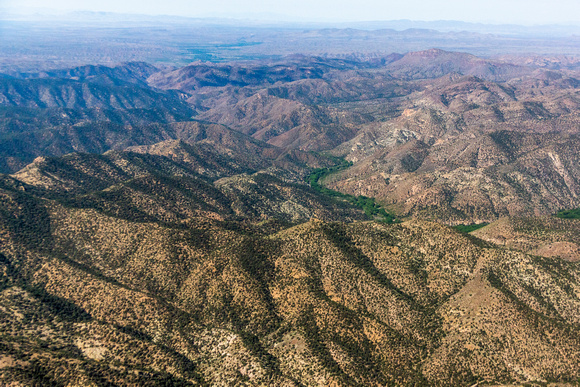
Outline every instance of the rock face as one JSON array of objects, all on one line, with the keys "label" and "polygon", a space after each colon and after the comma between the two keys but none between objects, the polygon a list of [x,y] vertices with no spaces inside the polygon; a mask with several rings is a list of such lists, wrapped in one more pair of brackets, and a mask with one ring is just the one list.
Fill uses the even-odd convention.
[{"label": "rock face", "polygon": [[450,223],[470,221],[491,221],[503,216],[530,216],[552,214],[562,208],[572,208],[579,205],[578,136],[578,117],[575,108],[564,112],[559,101],[577,94],[577,89],[546,84],[541,98],[526,94],[528,78],[503,84],[495,84],[472,78],[452,77],[438,80],[427,89],[417,94],[413,105],[405,103],[406,107],[399,116],[384,122],[366,125],[353,139],[340,145],[333,152],[354,162],[354,167],[327,181],[332,189],[379,198],[400,214],[442,219]]},{"label": "rock face", "polygon": [[443,219],[450,223],[462,223],[467,221],[488,222],[504,216],[531,216],[551,214],[562,208],[572,208],[578,206],[580,192],[578,183],[580,176],[578,153],[579,136],[575,135],[532,135],[501,131],[476,139],[462,135],[455,139],[430,146],[420,140],[412,140],[391,150],[377,151],[355,164],[353,168],[333,177],[328,183],[331,188],[378,198],[391,205],[393,209],[404,215],[418,215],[434,219]]}]

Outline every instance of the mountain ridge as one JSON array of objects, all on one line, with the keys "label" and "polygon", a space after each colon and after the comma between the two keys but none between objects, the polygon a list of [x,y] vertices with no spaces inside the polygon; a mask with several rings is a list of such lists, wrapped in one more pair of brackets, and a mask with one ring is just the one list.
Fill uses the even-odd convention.
[{"label": "mountain ridge", "polygon": [[[140,63],[109,69],[97,66],[24,75],[2,80],[14,106],[0,107],[0,159],[9,174],[0,174],[0,385],[218,385],[318,386],[575,384],[580,380],[580,321],[579,220],[555,218],[556,210],[580,206],[578,73],[571,66],[558,70],[492,60],[437,49],[412,54],[338,59],[301,55],[255,63],[195,63],[180,69],[157,69]],[[68,87],[93,90],[83,101],[61,97]],[[490,223],[470,233],[459,232],[450,225]],[[41,85],[48,85],[47,102],[39,103]],[[395,214],[400,222],[379,213]]]}]

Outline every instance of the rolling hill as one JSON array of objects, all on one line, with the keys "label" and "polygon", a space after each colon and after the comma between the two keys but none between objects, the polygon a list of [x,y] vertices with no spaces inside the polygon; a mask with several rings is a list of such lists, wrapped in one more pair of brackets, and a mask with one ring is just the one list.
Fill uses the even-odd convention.
[{"label": "rolling hill", "polygon": [[[195,62],[184,67],[159,69],[140,61],[111,67],[94,65],[0,76],[0,181],[0,384],[5,385],[327,386],[572,385],[580,380],[580,261],[579,219],[557,219],[556,211],[580,207],[579,73],[563,59],[562,66],[541,66],[537,58],[493,60],[436,49],[412,53],[334,58],[298,55],[261,61],[225,63]],[[361,39],[369,34],[354,30],[316,30],[302,34],[337,36],[341,39]],[[468,234],[449,226],[490,223]],[[366,203],[384,212],[362,211]]]}]

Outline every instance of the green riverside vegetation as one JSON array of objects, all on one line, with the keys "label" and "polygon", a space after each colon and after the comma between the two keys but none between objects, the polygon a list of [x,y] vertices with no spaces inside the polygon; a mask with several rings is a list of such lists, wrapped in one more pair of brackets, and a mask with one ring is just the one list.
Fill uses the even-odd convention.
[{"label": "green riverside vegetation", "polygon": [[318,192],[325,195],[347,201],[357,207],[361,208],[367,216],[378,221],[388,223],[395,223],[400,221],[395,216],[387,212],[380,204],[376,203],[375,199],[364,196],[357,196],[346,194],[333,190],[327,188],[320,184],[320,180],[332,174],[352,166],[352,162],[343,159],[337,158],[341,163],[329,168],[320,168],[316,169],[309,175],[308,180],[311,187]]},{"label": "green riverside vegetation", "polygon": [[469,233],[476,230],[484,227],[488,225],[490,223],[482,223],[478,224],[462,225],[457,225],[453,227],[455,229],[460,232],[465,233]]},{"label": "green riverside vegetation", "polygon": [[556,215],[556,217],[566,219],[580,219],[580,208],[575,208],[577,209],[565,210],[559,211]]}]

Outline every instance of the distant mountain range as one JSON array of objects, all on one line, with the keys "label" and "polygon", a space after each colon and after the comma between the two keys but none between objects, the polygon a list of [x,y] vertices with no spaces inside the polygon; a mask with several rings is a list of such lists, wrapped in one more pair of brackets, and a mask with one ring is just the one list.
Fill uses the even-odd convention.
[{"label": "distant mountain range", "polygon": [[184,66],[197,60],[223,62],[273,59],[277,60],[288,55],[301,54],[310,56],[341,57],[353,55],[384,56],[394,52],[405,53],[435,48],[457,52],[464,52],[487,57],[502,55],[580,56],[579,46],[580,26],[523,26],[478,24],[449,21],[422,22],[405,20],[356,23],[300,23],[242,20],[223,18],[190,18],[175,16],[152,16],[86,12],[63,14],[16,16],[0,12],[2,39],[0,43],[0,73],[41,72],[61,68],[68,68],[86,65],[100,65],[113,66],[123,62],[147,62],[157,66]]},{"label": "distant mountain range", "polygon": [[243,15],[228,14],[193,17],[170,15],[120,14],[122,13],[84,11],[66,12],[48,9],[28,10],[4,8],[0,20],[55,21],[63,22],[104,23],[128,23],[187,24],[193,23],[204,24],[217,24],[233,26],[248,26],[310,28],[317,29],[330,28],[370,30],[390,29],[400,31],[412,29],[436,30],[442,32],[473,32],[477,33],[519,36],[567,36],[580,34],[580,23],[528,25],[489,23],[477,23],[454,20],[444,20],[426,21],[402,19],[398,20],[383,20],[352,22],[331,22],[293,19],[282,14],[250,13]]}]

